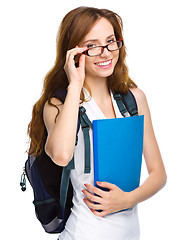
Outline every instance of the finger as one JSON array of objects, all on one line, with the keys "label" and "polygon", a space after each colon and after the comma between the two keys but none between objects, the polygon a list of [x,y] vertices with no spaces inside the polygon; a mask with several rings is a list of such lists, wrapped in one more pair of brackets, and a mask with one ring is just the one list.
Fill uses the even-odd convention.
[{"label": "finger", "polygon": [[86,55],[82,54],[79,59],[79,66],[80,68],[84,68],[85,66],[85,56]]},{"label": "finger", "polygon": [[[71,53],[80,49],[82,49],[77,46],[76,47],[68,50],[67,50],[67,54],[69,55]],[[83,49],[83,48],[82,48]]]},{"label": "finger", "polygon": [[71,66],[71,67],[75,68],[75,58],[77,55],[82,53],[86,48],[76,48],[72,49],[68,51],[67,50],[66,61],[64,67],[65,70],[67,67],[67,66]]},{"label": "finger", "polygon": [[96,210],[102,210],[102,205],[101,204],[97,204],[92,202],[87,199],[83,199],[83,200],[87,206],[91,209]]},{"label": "finger", "polygon": [[95,210],[91,209],[90,209],[94,215],[98,216],[99,217],[103,217],[107,215],[108,213],[109,212],[103,211],[99,212]]},{"label": "finger", "polygon": [[102,197],[105,197],[106,192],[90,184],[84,184],[86,188],[87,186],[87,190],[88,189],[94,193]]},{"label": "finger", "polygon": [[104,188],[109,188],[107,189],[112,190],[116,188],[116,185],[114,184],[112,184],[108,182],[98,182],[97,180],[97,185]]},{"label": "finger", "polygon": [[82,190],[82,191],[87,198],[93,202],[103,203],[102,202],[102,198],[100,197],[95,196],[88,191],[86,190]]},{"label": "finger", "polygon": [[69,59],[69,57],[72,58],[74,58],[74,56],[81,53],[85,50],[86,50],[86,47],[81,48],[77,47],[72,49],[71,49],[67,51],[66,59]]}]

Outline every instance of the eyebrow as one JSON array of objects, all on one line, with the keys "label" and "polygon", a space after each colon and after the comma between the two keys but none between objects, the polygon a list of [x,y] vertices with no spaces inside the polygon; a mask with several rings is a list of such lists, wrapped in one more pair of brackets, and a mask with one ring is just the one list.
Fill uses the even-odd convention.
[{"label": "eyebrow", "polygon": [[[89,39],[91,40],[87,40],[84,42],[82,43],[84,44],[88,42],[96,42],[100,40],[96,39]],[[115,37],[115,35],[113,34],[109,36],[105,39],[107,39],[113,36]]]}]

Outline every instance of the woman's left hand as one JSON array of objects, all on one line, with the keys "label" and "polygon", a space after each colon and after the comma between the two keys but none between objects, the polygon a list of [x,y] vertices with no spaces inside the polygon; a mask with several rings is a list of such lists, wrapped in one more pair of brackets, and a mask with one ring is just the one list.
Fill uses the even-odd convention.
[{"label": "woman's left hand", "polygon": [[[125,192],[115,185],[107,182],[97,182],[97,185],[101,187],[107,188],[111,191],[104,191],[94,186],[89,184],[85,184],[85,185],[88,190],[82,190],[82,192],[86,195],[84,196],[88,197],[83,200],[93,213],[95,215],[100,217],[104,217],[105,215],[125,209],[133,207],[131,203],[129,203],[128,196],[129,192]],[[101,212],[95,211],[97,210],[102,210]],[[96,194],[100,196],[93,195]],[[92,195],[91,191],[92,192],[94,193]]]}]

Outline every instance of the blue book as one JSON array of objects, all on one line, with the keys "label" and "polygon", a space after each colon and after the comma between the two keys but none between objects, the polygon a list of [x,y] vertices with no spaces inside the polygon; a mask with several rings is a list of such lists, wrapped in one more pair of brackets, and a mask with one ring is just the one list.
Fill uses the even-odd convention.
[{"label": "blue book", "polygon": [[143,145],[144,116],[133,116],[135,117],[116,118],[112,119],[96,120],[93,121],[93,140],[94,162],[94,184],[98,187],[95,181],[103,182],[103,181],[111,183],[116,185],[124,191],[129,192],[135,189],[139,186],[140,182],[141,166],[142,161]]}]

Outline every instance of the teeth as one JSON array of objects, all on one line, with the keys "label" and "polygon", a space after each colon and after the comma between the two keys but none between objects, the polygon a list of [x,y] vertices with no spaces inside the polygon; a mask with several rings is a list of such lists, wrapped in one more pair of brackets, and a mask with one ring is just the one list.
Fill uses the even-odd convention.
[{"label": "teeth", "polygon": [[106,66],[110,64],[111,62],[111,60],[101,63],[96,63],[96,65],[101,66]]}]

